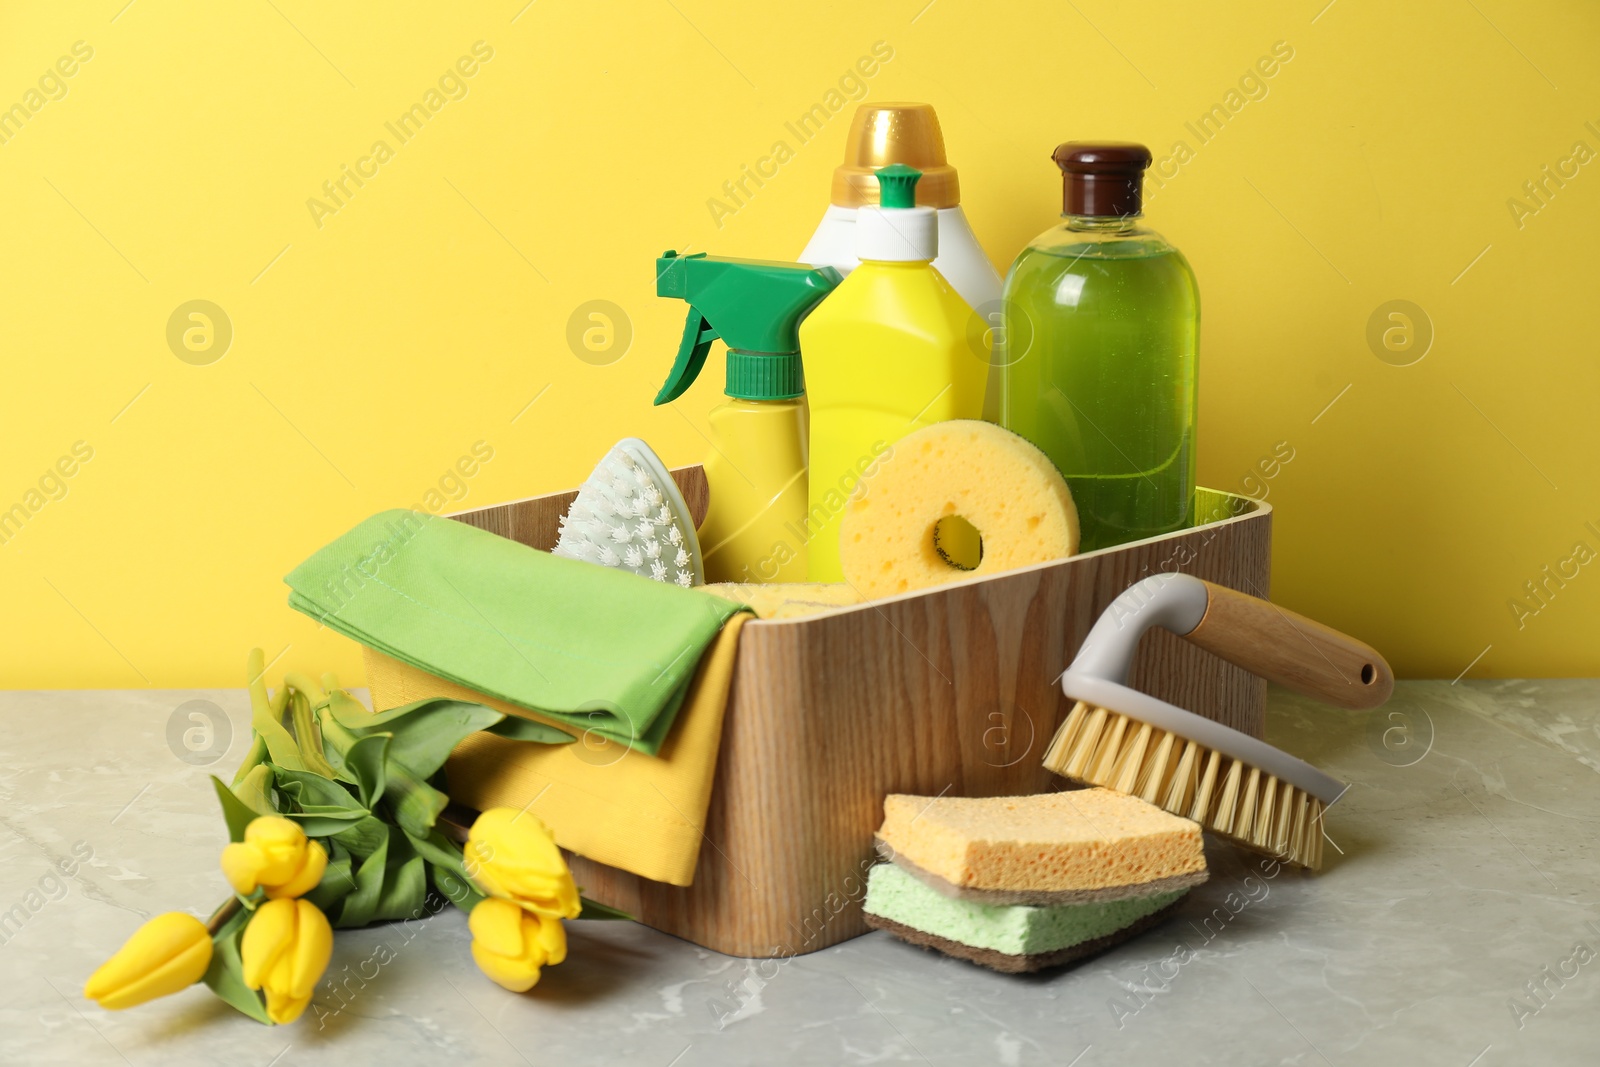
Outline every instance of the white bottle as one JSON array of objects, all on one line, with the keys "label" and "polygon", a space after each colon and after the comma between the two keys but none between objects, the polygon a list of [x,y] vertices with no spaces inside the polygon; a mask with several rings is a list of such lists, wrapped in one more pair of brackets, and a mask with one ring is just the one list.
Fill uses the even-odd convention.
[{"label": "white bottle", "polygon": [[813,266],[833,266],[845,275],[860,264],[856,254],[856,219],[859,206],[878,204],[879,191],[875,173],[884,166],[899,163],[916,168],[924,174],[917,184],[917,205],[937,209],[939,255],[933,264],[969,306],[987,313],[997,310],[1003,282],[980,247],[959,205],[959,187],[955,168],[949,165],[937,116],[930,105],[915,103],[862,104],[854,116],[847,144],[845,162],[834,171],[830,206],[799,259]]}]

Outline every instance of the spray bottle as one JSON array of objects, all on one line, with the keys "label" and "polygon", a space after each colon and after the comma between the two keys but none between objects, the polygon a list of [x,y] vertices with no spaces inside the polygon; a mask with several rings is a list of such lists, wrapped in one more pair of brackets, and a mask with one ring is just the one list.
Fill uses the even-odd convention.
[{"label": "spray bottle", "polygon": [[660,405],[678,398],[698,377],[714,340],[721,338],[727,345],[725,401],[710,412],[712,449],[704,464],[709,490],[709,508],[699,531],[707,582],[804,582],[807,568],[803,530],[807,504],[807,420],[798,328],[803,317],[841,281],[837,270],[787,263],[667,253],[657,260],[657,295],[683,299],[691,305],[675,363],[654,404]]}]

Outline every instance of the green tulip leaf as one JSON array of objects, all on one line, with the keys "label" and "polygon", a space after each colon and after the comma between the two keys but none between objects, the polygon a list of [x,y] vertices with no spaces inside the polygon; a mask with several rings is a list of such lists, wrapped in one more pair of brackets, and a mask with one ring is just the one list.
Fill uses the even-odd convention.
[{"label": "green tulip leaf", "polygon": [[317,887],[303,897],[326,914],[332,912],[334,906],[356,888],[352,870],[353,859],[350,853],[346,852],[342,855],[331,857],[323,876]]},{"label": "green tulip leaf", "polygon": [[[327,694],[327,699],[324,709],[328,717],[347,730],[363,730],[382,725],[385,720],[382,716],[376,715],[342,689],[332,689]],[[383,714],[391,717],[398,713],[403,714],[411,705],[402,707]]]},{"label": "green tulip leaf", "polygon": [[252,718],[252,727],[262,735],[272,762],[287,769],[304,770],[305,766],[291,733],[282,723],[274,718],[257,714]]},{"label": "green tulip leaf", "polygon": [[428,860],[435,884],[446,897],[461,910],[468,912],[485,897],[467,875],[462,848],[435,828],[425,838],[406,834],[411,846]]},{"label": "green tulip leaf", "polygon": [[265,669],[263,652],[258,647],[250,652],[247,662],[247,683],[252,706],[252,727],[263,739],[273,763],[294,770],[304,770],[305,766],[293,735],[283,724],[282,718],[288,695],[287,687],[282,687],[269,699],[264,677]]},{"label": "green tulip leaf", "polygon": [[211,779],[222,810],[229,835],[230,842],[242,842],[247,825],[258,815],[234,794],[220,779],[213,775]]},{"label": "green tulip leaf", "polygon": [[274,767],[277,787],[303,810],[325,813],[331,810],[342,809],[352,812],[350,818],[358,818],[369,812],[351,792],[338,782],[313,772]]},{"label": "green tulip leaf", "polygon": [[357,786],[362,804],[370,810],[375,807],[385,788],[386,777],[385,764],[391,736],[385,733],[374,733],[361,738],[351,745],[344,758],[345,765]]},{"label": "green tulip leaf", "polygon": [[325,695],[320,685],[303,673],[291,670],[284,673],[283,680],[284,684],[306,696],[308,706],[313,706],[325,700]]},{"label": "green tulip leaf", "polygon": [[264,763],[256,765],[233,789],[234,795],[257,815],[277,815],[278,811],[273,802],[272,795],[274,776],[270,766]]},{"label": "green tulip leaf", "polygon": [[347,789],[335,782],[314,773],[274,768],[280,790],[293,804],[293,810],[282,813],[297,821],[308,836],[326,837],[338,834],[371,815]]},{"label": "green tulip leaf", "polygon": [[463,848],[444,835],[441,831],[434,829],[425,836],[407,834],[410,845],[432,863],[452,869],[466,878]]},{"label": "green tulip leaf", "polygon": [[211,961],[202,980],[217,996],[240,1012],[264,1024],[270,1024],[261,993],[248,989],[244,982],[239,945],[244,928],[253,913],[245,909],[241,909],[221,927],[213,938],[213,951]]},{"label": "green tulip leaf", "polygon": [[385,797],[394,814],[395,820],[399,827],[412,837],[425,838],[431,833],[438,817],[450,801],[447,795],[432,787],[408,765],[394,758],[391,743],[390,756],[386,763]]},{"label": "green tulip leaf", "polygon": [[382,730],[393,735],[389,748],[390,758],[404,764],[421,778],[427,779],[437,772],[460,741],[474,733],[500,723],[504,717],[501,713],[481,704],[440,698],[434,698],[393,710],[406,712],[391,718],[392,712],[385,712],[371,718],[384,720]]},{"label": "green tulip leaf", "polygon": [[251,770],[265,761],[268,755],[266,743],[262,735],[252,730],[252,742],[236,772],[232,783],[235,787],[244,779]]},{"label": "green tulip leaf", "polygon": [[429,862],[428,867],[436,887],[452,904],[462,911],[470,914],[476,904],[487,898],[473,884],[455,869]]},{"label": "green tulip leaf", "polygon": [[326,703],[317,709],[317,719],[321,735],[324,756],[334,771],[338,780],[352,784],[357,784],[353,771],[346,766],[346,754],[360,738],[356,734],[342,726],[332,715]]},{"label": "green tulip leaf", "polygon": [[458,705],[465,708],[481,708],[496,716],[502,714],[475,702],[460,701],[445,697],[429,697],[380,712],[373,712],[343,690],[336,690],[329,694],[327,705],[335,720],[348,729],[357,731],[391,726],[400,720],[407,719],[419,713],[433,712],[439,705]]},{"label": "green tulip leaf", "polygon": [[619,909],[580,896],[581,911],[577,918],[583,920],[617,920],[638,921],[635,917]]},{"label": "green tulip leaf", "polygon": [[358,816],[354,824],[350,818],[339,815],[326,816],[315,813],[285,813],[286,817],[290,818],[297,822],[309,838],[330,838],[355,825],[365,816]]},{"label": "green tulip leaf", "polygon": [[421,917],[426,914],[427,872],[424,857],[415,850],[403,832],[391,826],[383,844],[363,861],[355,873],[353,890],[346,895],[335,925],[341,928],[363,926],[373,922]]},{"label": "green tulip leaf", "polygon": [[383,842],[368,856],[361,863],[354,873],[354,888],[344,897],[340,911],[334,925],[340,928],[361,927],[372,921],[376,912],[383,888],[389,837],[386,832]]},{"label": "green tulip leaf", "polygon": [[486,728],[486,732],[512,740],[534,743],[553,744],[567,744],[577,740],[577,736],[566,732],[548,724],[514,715],[507,715],[499,723]]},{"label": "green tulip leaf", "polygon": [[398,831],[392,834],[385,865],[385,876],[374,919],[384,920],[417,919],[426,914],[427,876],[424,858],[411,846],[405,834]]},{"label": "green tulip leaf", "polygon": [[389,824],[376,817],[369,815],[353,823],[345,822],[341,824],[343,828],[330,836],[330,840],[342,846],[358,859],[364,859],[368,857],[387,841],[389,833]]}]

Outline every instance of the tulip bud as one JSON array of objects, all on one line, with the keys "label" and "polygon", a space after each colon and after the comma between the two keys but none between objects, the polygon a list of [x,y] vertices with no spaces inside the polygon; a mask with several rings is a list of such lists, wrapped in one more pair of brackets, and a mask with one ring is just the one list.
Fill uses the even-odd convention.
[{"label": "tulip bud", "polygon": [[524,992],[538,982],[542,966],[559,964],[566,956],[566,938],[561,920],[555,916],[525,909],[510,901],[491,897],[480,902],[474,907],[469,918],[469,928],[473,936],[472,954],[480,969],[495,982],[512,992]]},{"label": "tulip bud", "polygon": [[270,899],[299,897],[316,888],[327,866],[327,853],[321,844],[308,838],[298,823],[280,816],[262,816],[252,820],[246,829],[243,841],[230,844],[223,849],[221,864],[223,872],[238,893],[248,896],[260,885]]},{"label": "tulip bud", "polygon": [[265,990],[268,1017],[274,1024],[286,1024],[298,1018],[308,1005],[315,987],[330,961],[332,948],[332,929],[324,914],[308,901],[282,898],[268,901],[260,906],[246,927],[240,946],[243,977],[246,986],[253,990]]},{"label": "tulip bud", "polygon": [[578,891],[565,861],[550,832],[536,816],[508,808],[496,808],[483,812],[473,824],[463,853],[467,873],[487,895],[510,901],[522,907],[554,917],[575,918],[581,910]]},{"label": "tulip bud", "polygon": [[120,1010],[177,992],[200,980],[207,970],[213,951],[212,936],[200,919],[181,913],[166,913],[153,918],[141,926],[113,957],[94,972],[85,985],[84,995],[107,1010]]}]

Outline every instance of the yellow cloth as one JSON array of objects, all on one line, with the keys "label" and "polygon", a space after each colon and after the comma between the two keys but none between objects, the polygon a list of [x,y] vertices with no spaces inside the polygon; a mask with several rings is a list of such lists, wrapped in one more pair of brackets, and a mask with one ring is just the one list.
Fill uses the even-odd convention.
[{"label": "yellow cloth", "polygon": [[[481,811],[500,805],[532,811],[551,829],[559,845],[588,858],[647,878],[681,886],[692,884],[705,824],[740,629],[750,615],[740,612],[727,621],[701,660],[677,720],[655,757],[590,733],[565,746],[514,741],[485,733],[474,733],[459,745],[446,766],[450,799]],[[480,694],[364,647],[369,686],[376,711],[435,696],[480,702],[503,712],[570,729],[570,725]]]},{"label": "yellow cloth", "polygon": [[812,615],[864,602],[861,594],[846,583],[712,583],[697,587],[706,592],[747,606],[761,619],[783,619]]}]

